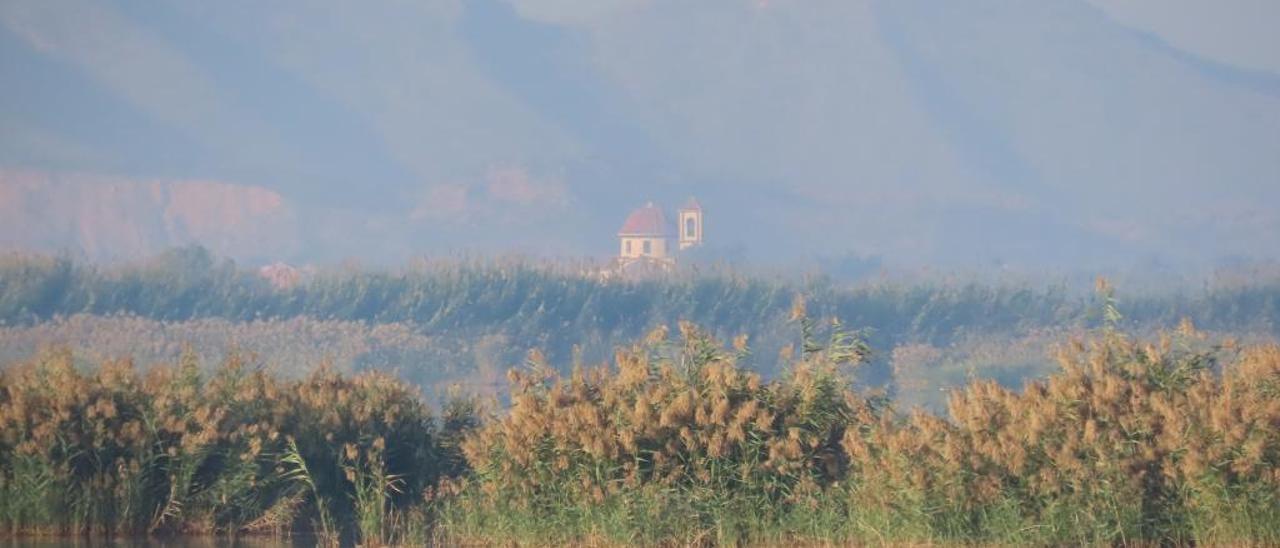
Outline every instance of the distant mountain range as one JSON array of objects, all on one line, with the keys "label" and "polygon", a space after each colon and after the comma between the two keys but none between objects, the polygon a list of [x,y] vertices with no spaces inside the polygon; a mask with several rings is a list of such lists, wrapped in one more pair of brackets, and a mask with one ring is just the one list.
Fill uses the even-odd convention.
[{"label": "distant mountain range", "polygon": [[0,246],[55,251],[93,260],[116,260],[156,254],[170,247],[200,244],[222,254],[232,254],[254,262],[294,253],[299,243],[297,217],[277,192],[261,188],[197,181],[141,181],[78,175],[50,176],[42,172],[0,172]]},{"label": "distant mountain range", "polygon": [[607,255],[625,212],[650,199],[671,205],[696,194],[707,208],[708,243],[745,249],[751,259],[776,260],[855,253],[901,264],[1083,266],[1147,261],[1179,265],[1245,257],[1280,259],[1280,75],[1212,60],[1120,23],[1084,0],[930,2],[923,0],[860,0],[847,2],[614,0],[581,5],[547,0],[479,0],[367,5],[325,0],[299,7],[237,0],[214,5],[171,0],[149,3],[69,1],[62,3],[16,1],[0,8],[0,246],[68,251],[94,258],[134,257],[174,243],[200,241],[219,253],[251,261],[328,259],[352,256],[394,260],[418,253],[513,251],[552,256]]}]

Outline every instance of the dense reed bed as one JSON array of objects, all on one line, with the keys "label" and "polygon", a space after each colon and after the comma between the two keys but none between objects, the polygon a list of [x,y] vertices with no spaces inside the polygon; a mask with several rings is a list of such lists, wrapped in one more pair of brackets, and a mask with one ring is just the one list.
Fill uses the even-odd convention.
[{"label": "dense reed bed", "polygon": [[1059,356],[1061,371],[1018,392],[980,381],[952,394],[948,416],[896,410],[883,397],[850,389],[847,367],[860,363],[866,349],[835,326],[827,345],[807,336],[788,375],[768,383],[736,366],[737,352],[721,350],[688,327],[672,352],[661,334],[618,357],[616,368],[579,372],[561,380],[540,367],[513,375],[514,405],[467,440],[464,449],[474,472],[462,480],[461,496],[443,517],[445,529],[464,538],[490,541],[653,543],[668,541],[723,544],[740,542],[1073,543],[1280,543],[1280,348],[1213,346],[1188,325],[1152,343],[1138,343],[1112,331],[1066,345]]},{"label": "dense reed bed", "polygon": [[367,544],[479,543],[712,544],[801,542],[1018,543],[1280,543],[1280,347],[1215,342],[1186,325],[1146,343],[1107,328],[1061,346],[1058,372],[1015,391],[981,380],[953,392],[946,416],[896,408],[885,395],[856,387],[852,375],[869,357],[866,342],[836,322],[810,320],[802,304],[791,311],[800,332],[785,373],[769,380],[739,365],[751,351],[744,336],[725,346],[687,322],[673,335],[661,328],[615,356],[614,364],[560,374],[537,353],[510,374],[510,406],[498,407],[459,397],[434,414],[409,385],[380,373],[341,375],[323,368],[301,379],[279,379],[232,358],[203,374],[192,359],[140,372],[124,361],[78,370],[67,352],[49,354],[5,371],[0,379],[0,529],[20,535],[315,534],[323,541]]},{"label": "dense reed bed", "polygon": [[462,465],[455,448],[458,432],[440,426],[460,424],[449,417],[439,422],[412,388],[389,376],[373,373],[345,377],[322,368],[304,379],[285,381],[248,368],[233,356],[210,375],[202,375],[191,358],[173,367],[157,366],[140,375],[130,362],[108,362],[91,371],[78,371],[64,351],[6,370],[0,380],[0,528],[12,533],[40,535],[112,535],[311,532],[326,540],[357,539],[368,545],[395,541],[411,522],[422,524],[420,494],[447,475],[457,475]]},{"label": "dense reed bed", "polygon": [[[200,248],[180,248],[146,261],[111,267],[94,266],[60,258],[20,255],[0,256],[0,324],[29,325],[77,314],[133,316],[171,322],[215,317],[235,322],[302,317],[373,324],[404,323],[428,333],[501,333],[514,343],[542,348],[549,356],[568,358],[571,346],[603,342],[607,352],[638,338],[655,326],[690,320],[724,339],[747,332],[757,347],[767,338],[790,338],[787,322],[791,300],[803,294],[811,301],[815,317],[838,317],[853,325],[872,328],[868,343],[885,350],[906,342],[944,345],[966,333],[1101,325],[1096,302],[1085,288],[1031,287],[1024,284],[969,281],[898,283],[886,280],[841,285],[817,274],[802,281],[719,268],[644,280],[600,279],[588,265],[517,261],[432,261],[390,269],[331,268],[315,271],[288,288],[275,287],[256,272],[213,257]],[[1172,325],[1187,316],[1203,329],[1225,332],[1280,332],[1280,277],[1263,271],[1242,282],[1226,279],[1181,291],[1139,296],[1130,288],[1125,306],[1129,328]]]},{"label": "dense reed bed", "polygon": [[[885,280],[839,284],[819,275],[782,277],[722,268],[692,269],[653,279],[603,279],[589,265],[515,260],[423,261],[392,268],[331,267],[306,271],[285,286],[275,286],[258,272],[217,258],[198,248],[179,248],[147,260],[112,266],[90,265],[62,258],[0,254],[0,365],[29,356],[44,346],[70,345],[88,362],[131,356],[139,365],[174,360],[189,344],[204,360],[217,361],[231,348],[255,355],[283,376],[303,375],[321,361],[330,361],[340,371],[387,370],[437,396],[441,387],[459,383],[480,394],[502,393],[505,370],[536,348],[565,374],[573,363],[600,363],[656,326],[691,321],[722,341],[747,334],[754,350],[738,362],[770,379],[785,373],[786,363],[775,358],[794,338],[794,327],[788,322],[790,303],[799,295],[808,296],[814,317],[838,317],[860,328],[876,353],[856,374],[862,383],[886,387],[903,402],[924,404],[937,413],[945,410],[944,392],[974,377],[993,378],[1010,387],[1055,369],[1046,351],[1048,343],[1102,326],[1099,299],[1082,288],[935,276],[912,282]],[[1257,340],[1280,337],[1280,279],[1275,271],[1257,270],[1237,279],[1222,275],[1207,283],[1138,296],[1126,290],[1124,330],[1147,337],[1187,316],[1202,329]]]},{"label": "dense reed bed", "polygon": [[0,326],[0,366],[25,360],[49,348],[74,347],[76,364],[88,366],[128,357],[145,369],[147,364],[174,363],[187,353],[198,357],[202,368],[214,367],[233,354],[252,363],[263,363],[273,375],[289,378],[305,376],[323,363],[344,374],[380,369],[423,388],[429,398],[437,395],[435,387],[447,387],[457,382],[470,386],[481,382],[490,390],[505,385],[505,365],[520,362],[520,352],[509,349],[501,336],[469,338],[425,335],[412,325],[396,323],[373,324],[302,317],[236,322],[215,318],[169,322],[134,316],[99,316],[79,314],[31,325]]}]

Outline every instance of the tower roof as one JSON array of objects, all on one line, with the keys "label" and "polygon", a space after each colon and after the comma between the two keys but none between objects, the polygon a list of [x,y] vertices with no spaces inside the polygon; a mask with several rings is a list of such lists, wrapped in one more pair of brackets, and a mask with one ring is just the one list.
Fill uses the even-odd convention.
[{"label": "tower roof", "polygon": [[619,232],[619,236],[648,236],[663,237],[668,236],[670,232],[665,215],[661,209],[651,202],[633,211],[627,218]]},{"label": "tower roof", "polygon": [[702,210],[700,203],[695,199],[697,198],[690,197],[681,208],[681,210]]}]

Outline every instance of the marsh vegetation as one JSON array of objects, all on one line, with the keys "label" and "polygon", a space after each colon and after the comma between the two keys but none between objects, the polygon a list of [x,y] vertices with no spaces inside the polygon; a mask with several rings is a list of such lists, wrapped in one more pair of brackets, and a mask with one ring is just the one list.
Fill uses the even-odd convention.
[{"label": "marsh vegetation", "polygon": [[[731,544],[796,542],[1195,543],[1280,543],[1280,348],[1270,341],[1275,292],[1251,286],[1162,301],[1119,301],[1105,284],[1090,296],[985,287],[849,288],[730,277],[609,284],[523,266],[510,269],[457,265],[420,273],[347,273],[289,290],[273,289],[233,269],[192,281],[163,268],[146,274],[90,269],[67,261],[8,262],[0,291],[8,324],[2,331],[9,356],[0,378],[0,529],[16,536],[314,535],[320,542],[374,545],[445,543]],[[479,393],[466,384],[427,393],[432,384],[475,374],[412,373],[440,367],[441,340],[457,341],[498,325],[508,346],[492,363],[519,364]],[[609,298],[616,322],[607,330],[569,313],[569,303],[590,311]],[[585,357],[575,328],[617,347],[608,360]],[[187,300],[186,314],[164,316],[163,295]],[[131,345],[149,336],[156,346],[140,360]],[[947,393],[909,381],[946,377]],[[231,311],[296,307],[248,319]],[[1154,327],[1176,312],[1188,312],[1172,331]],[[394,374],[383,371],[381,361],[418,361]],[[536,343],[560,341],[570,348],[540,353]],[[1235,329],[1256,335],[1244,341],[1222,334]],[[1190,318],[1202,318],[1216,330],[1199,331]],[[520,340],[537,328],[554,334]]]}]

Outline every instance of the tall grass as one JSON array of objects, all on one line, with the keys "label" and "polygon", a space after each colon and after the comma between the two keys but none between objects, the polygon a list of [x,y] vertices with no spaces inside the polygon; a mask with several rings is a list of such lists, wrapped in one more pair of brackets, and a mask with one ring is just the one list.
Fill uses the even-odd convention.
[{"label": "tall grass", "polygon": [[1062,350],[1060,372],[1017,393],[990,382],[977,382],[952,396],[948,420],[920,413],[878,426],[859,436],[847,436],[843,443],[852,461],[851,506],[876,514],[913,518],[897,525],[930,538],[985,540],[1003,542],[1097,543],[1146,541],[1195,542],[1274,542],[1280,532],[1280,473],[1280,433],[1274,427],[1280,419],[1280,350],[1273,346],[1246,349],[1198,348],[1194,333],[1187,329],[1151,344],[1137,343],[1112,332],[1088,343],[1077,342]]},{"label": "tall grass", "polygon": [[[748,334],[754,351],[739,362],[773,379],[787,364],[774,358],[794,337],[788,307],[798,295],[808,296],[814,318],[838,318],[865,329],[866,342],[880,350],[858,373],[861,380],[878,385],[920,384],[931,391],[964,379],[964,372],[972,350],[1033,342],[1038,335],[1079,332],[1105,324],[1105,302],[1080,288],[966,281],[914,282],[873,281],[841,286],[819,276],[786,279],[723,269],[644,280],[602,280],[584,272],[584,265],[519,261],[430,261],[392,269],[322,268],[288,289],[276,288],[257,274],[195,248],[180,248],[142,262],[106,267],[44,256],[0,255],[0,365],[50,342],[74,344],[87,361],[130,355],[140,364],[171,360],[189,342],[213,362],[229,347],[240,347],[268,359],[283,375],[300,374],[326,358],[347,372],[371,368],[396,369],[400,376],[429,389],[459,381],[486,393],[501,391],[503,371],[536,347],[564,371],[577,360],[598,364],[657,326],[690,320],[721,340]],[[1126,314],[1119,327],[1145,336],[1187,317],[1211,332],[1280,337],[1280,283],[1273,273],[1258,272],[1244,282],[1225,280],[1181,291],[1127,298],[1120,303]],[[1027,349],[1034,357],[1011,355],[989,365],[1006,368],[1005,385],[1017,386],[1019,374],[1039,375],[1053,367],[1041,347]],[[927,353],[890,360],[899,346],[942,350],[941,367],[916,368],[909,358],[929,357]],[[907,390],[903,395],[941,409],[939,398]]]},{"label": "tall grass", "polygon": [[190,358],[175,366],[155,367],[140,375],[129,362],[111,362],[87,373],[74,368],[70,354],[62,351],[7,370],[0,377],[0,503],[0,529],[25,534],[135,534],[283,532],[316,529],[325,539],[358,538],[370,546],[393,540],[379,515],[414,504],[422,491],[436,484],[451,460],[441,441],[437,422],[416,391],[384,374],[369,373],[346,377],[323,368],[302,379],[283,380],[250,369],[233,357],[206,378]]},{"label": "tall grass", "polygon": [[[868,340],[878,348],[891,348],[905,341],[941,345],[961,333],[1102,324],[1099,305],[1086,291],[971,282],[897,284],[877,281],[847,287],[816,276],[803,282],[724,270],[641,281],[603,280],[582,273],[579,265],[521,262],[438,261],[389,270],[323,269],[294,288],[278,289],[253,272],[216,258],[199,248],[180,248],[146,261],[107,268],[57,258],[15,255],[0,256],[0,323],[27,325],[76,314],[108,315],[125,314],[166,321],[218,318],[237,322],[300,317],[380,324],[403,322],[429,333],[502,333],[518,346],[542,348],[551,355],[568,357],[569,347],[591,343],[596,338],[619,345],[640,337],[651,328],[687,319],[724,338],[747,332],[759,346],[765,336],[790,337],[786,321],[791,302],[798,294],[809,297],[814,317],[840,317],[851,325],[873,327]],[[1250,283],[1211,284],[1193,291],[1125,300],[1127,327],[1172,324],[1187,316],[1201,327],[1217,331],[1274,331],[1280,327],[1280,283],[1273,277],[1261,277]]]},{"label": "tall grass", "polygon": [[758,374],[740,370],[734,362],[747,351],[743,338],[727,351],[689,324],[681,324],[681,338],[670,342],[664,329],[652,333],[643,344],[618,354],[616,371],[605,368],[578,371],[562,380],[535,355],[526,371],[512,371],[513,401],[510,411],[469,438],[463,448],[473,471],[446,520],[454,533],[487,541],[532,540],[566,541],[597,537],[614,542],[655,542],[676,538],[732,542],[746,538],[751,532],[772,527],[841,477],[844,459],[839,444],[846,428],[879,412],[875,403],[846,394],[841,369],[861,364],[869,351],[862,343],[837,327],[831,330],[829,344],[818,346],[808,326],[801,357],[783,379],[765,383]]},{"label": "tall grass", "polygon": [[410,385],[382,373],[343,374],[322,367],[301,378],[276,378],[233,357],[211,373],[202,370],[194,356],[140,373],[124,360],[79,369],[69,352],[52,353],[0,373],[0,529],[10,534],[67,535],[314,533],[325,544],[511,543],[700,544],[839,542],[1101,544],[1176,543],[1280,543],[1280,346],[1235,344],[1205,336],[1186,323],[1173,332],[1145,341],[1109,325],[1060,346],[1058,371],[1017,391],[979,380],[952,391],[946,415],[897,408],[889,397],[854,382],[871,351],[863,339],[837,322],[816,320],[798,300],[787,317],[799,335],[782,355],[785,371],[769,379],[741,366],[752,351],[745,336],[725,345],[687,322],[673,334],[661,328],[616,354],[611,366],[564,368],[536,353],[510,375],[510,406],[498,407],[459,397],[434,414]]},{"label": "tall grass", "polygon": [[617,357],[616,368],[581,371],[562,379],[535,360],[529,370],[513,374],[513,406],[470,437],[464,451],[475,471],[454,486],[459,495],[442,515],[443,529],[460,540],[485,542],[722,543],[844,542],[1101,544],[1160,543],[1275,543],[1280,535],[1280,347],[1213,345],[1188,325],[1152,343],[1137,342],[1110,330],[1062,348],[1059,373],[1014,392],[991,382],[975,382],[952,394],[948,416],[894,410],[883,397],[851,389],[844,366],[858,363],[865,351],[837,328],[828,345],[806,336],[788,375],[767,383],[736,366],[734,351],[721,351],[692,328],[671,345],[660,333]]}]

